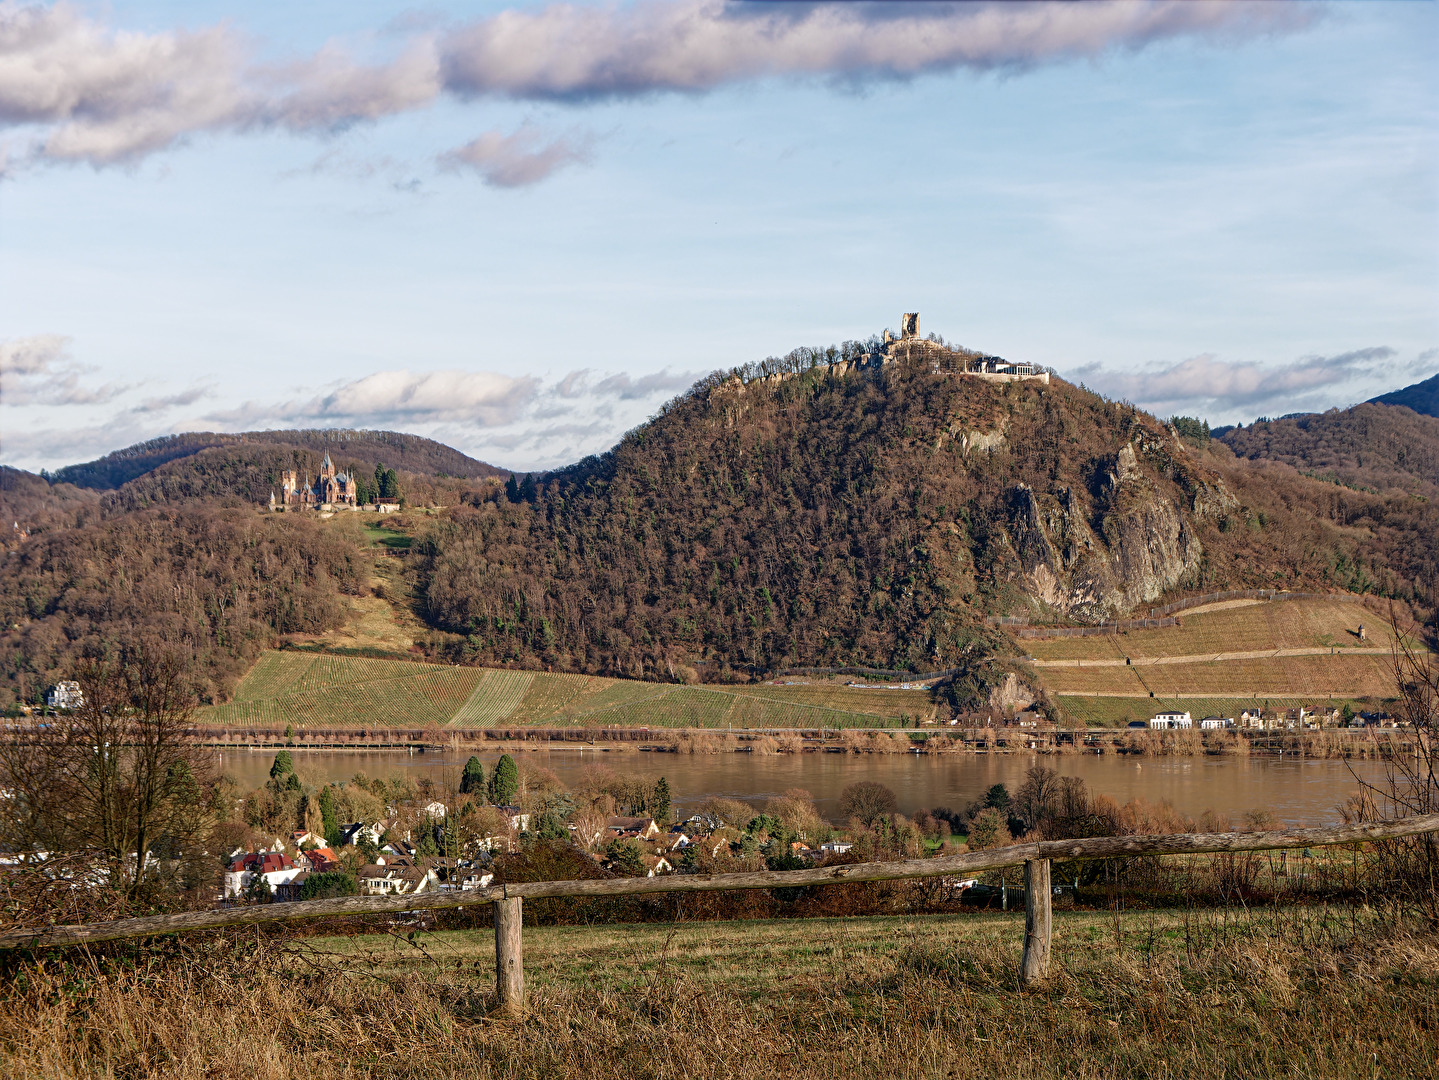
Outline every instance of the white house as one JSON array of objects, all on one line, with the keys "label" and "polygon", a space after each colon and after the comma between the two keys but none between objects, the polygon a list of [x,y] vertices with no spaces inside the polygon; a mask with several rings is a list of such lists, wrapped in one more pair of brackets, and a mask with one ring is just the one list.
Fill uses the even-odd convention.
[{"label": "white house", "polygon": [[1199,725],[1202,730],[1223,729],[1229,728],[1234,726],[1234,720],[1230,718],[1215,716],[1202,718]]},{"label": "white house", "polygon": [[1186,711],[1160,713],[1151,718],[1148,723],[1151,729],[1190,729],[1194,724],[1190,713]]},{"label": "white house", "polygon": [[357,876],[361,895],[404,894],[422,893],[436,890],[438,885],[437,875],[431,870],[415,866],[406,860],[385,864],[374,864],[363,867]]},{"label": "white house", "polygon": [[46,702],[49,707],[59,709],[77,709],[84,706],[84,696],[77,681],[61,681],[51,688],[46,697]]},{"label": "white house", "polygon": [[523,832],[528,830],[530,822],[530,815],[522,811],[520,807],[511,805],[501,805],[496,807],[507,819],[512,830],[516,832]]},{"label": "white house", "polygon": [[825,855],[842,854],[846,853],[852,849],[853,845],[852,843],[840,841],[830,841],[821,845],[820,849]]},{"label": "white house", "polygon": [[422,812],[431,818],[441,820],[445,818],[447,813],[447,807],[442,803],[437,801],[433,801],[422,808]]},{"label": "white house", "polygon": [[342,824],[340,828],[340,845],[348,846],[359,845],[363,836],[367,836],[378,847],[381,837],[385,831],[383,825],[379,823],[369,825],[358,822]]}]

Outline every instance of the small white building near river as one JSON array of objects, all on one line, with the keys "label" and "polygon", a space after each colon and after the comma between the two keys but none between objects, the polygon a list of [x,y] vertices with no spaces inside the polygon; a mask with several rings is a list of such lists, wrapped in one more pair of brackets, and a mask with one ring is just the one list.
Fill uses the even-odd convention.
[{"label": "small white building near river", "polygon": [[1160,713],[1149,719],[1148,726],[1152,729],[1188,729],[1193,727],[1192,715],[1186,710],[1185,712],[1170,712]]}]

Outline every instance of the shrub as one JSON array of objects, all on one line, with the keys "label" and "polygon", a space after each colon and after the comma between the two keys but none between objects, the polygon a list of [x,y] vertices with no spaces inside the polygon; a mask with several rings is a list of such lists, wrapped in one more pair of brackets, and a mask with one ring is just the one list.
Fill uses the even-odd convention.
[{"label": "shrub", "polygon": [[897,809],[897,800],[894,792],[884,785],[873,781],[861,781],[844,788],[840,798],[840,811],[847,818],[856,818],[867,825],[887,815],[895,813]]},{"label": "shrub", "polygon": [[299,895],[299,900],[321,899],[357,895],[358,891],[357,879],[353,875],[340,871],[327,871],[307,875],[306,880],[302,883]]}]

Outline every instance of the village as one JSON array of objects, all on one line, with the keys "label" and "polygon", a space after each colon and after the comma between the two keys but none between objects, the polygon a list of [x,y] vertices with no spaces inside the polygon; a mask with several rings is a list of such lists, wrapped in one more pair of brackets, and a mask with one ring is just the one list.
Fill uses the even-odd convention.
[{"label": "village", "polygon": [[[507,827],[499,834],[474,836],[462,854],[435,855],[435,847],[460,849],[454,838],[446,837],[447,806],[433,800],[419,809],[421,828],[405,828],[393,805],[387,818],[373,822],[352,822],[341,825],[335,842],[306,830],[295,830],[251,851],[240,847],[230,852],[219,901],[225,904],[296,901],[353,893],[361,895],[403,895],[483,889],[492,883],[494,859],[542,837],[531,830],[531,815],[511,804],[493,807]],[[699,813],[671,825],[651,814],[607,816],[602,822],[564,822],[564,833],[549,832],[542,839],[567,841],[587,852],[597,865],[618,876],[645,876],[692,872],[717,860],[754,858],[757,853],[778,851],[788,869],[848,854],[856,845],[832,829],[822,828],[828,839],[784,839],[784,827],[776,817],[755,813],[737,827],[714,813]],[[438,837],[438,845],[423,843]]]}]

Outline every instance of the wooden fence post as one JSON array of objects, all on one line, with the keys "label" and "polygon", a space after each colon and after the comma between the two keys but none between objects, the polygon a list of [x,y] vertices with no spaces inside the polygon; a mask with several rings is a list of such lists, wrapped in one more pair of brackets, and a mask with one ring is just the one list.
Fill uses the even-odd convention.
[{"label": "wooden fence post", "polygon": [[1026,927],[1020,977],[1021,985],[1028,986],[1043,980],[1047,972],[1051,948],[1052,921],[1050,860],[1038,859],[1024,862]]},{"label": "wooden fence post", "polygon": [[500,1011],[511,1016],[519,1016],[523,1011],[524,989],[522,934],[522,900],[518,897],[495,900],[493,906],[496,952],[497,995]]}]

